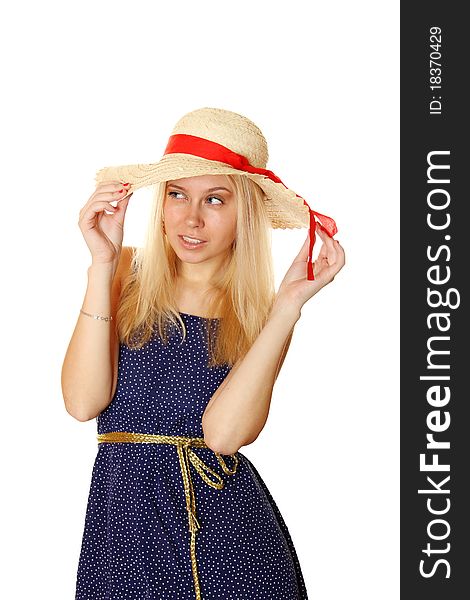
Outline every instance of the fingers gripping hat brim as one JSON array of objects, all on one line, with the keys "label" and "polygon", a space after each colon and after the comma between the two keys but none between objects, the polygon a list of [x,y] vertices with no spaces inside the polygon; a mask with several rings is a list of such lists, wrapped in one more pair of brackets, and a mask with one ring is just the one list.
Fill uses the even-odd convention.
[{"label": "fingers gripping hat brim", "polygon": [[130,183],[132,191],[145,187],[176,179],[201,175],[228,174],[242,175],[249,178],[259,185],[266,195],[266,206],[269,219],[273,228],[301,228],[309,226],[309,211],[302,198],[292,190],[264,175],[246,172],[232,167],[223,162],[213,161],[193,155],[181,153],[166,154],[156,163],[104,167],[97,172],[95,179],[98,185],[107,181],[120,181],[124,183]]}]

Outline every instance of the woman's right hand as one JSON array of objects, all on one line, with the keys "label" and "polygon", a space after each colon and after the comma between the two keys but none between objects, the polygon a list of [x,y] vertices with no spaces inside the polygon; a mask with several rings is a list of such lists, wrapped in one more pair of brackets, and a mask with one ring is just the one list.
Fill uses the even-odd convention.
[{"label": "woman's right hand", "polygon": [[[98,184],[94,192],[80,211],[78,224],[87,245],[91,253],[93,263],[117,263],[122,249],[124,219],[129,200],[133,192],[128,193],[130,186],[126,186],[118,181],[111,181]],[[120,201],[115,208],[111,203],[116,200]],[[104,210],[113,212],[107,215]]]}]

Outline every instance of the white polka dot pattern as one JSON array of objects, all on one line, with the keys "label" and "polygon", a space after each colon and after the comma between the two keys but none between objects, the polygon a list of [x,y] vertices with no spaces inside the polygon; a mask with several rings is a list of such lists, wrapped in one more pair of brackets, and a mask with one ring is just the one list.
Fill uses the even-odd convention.
[{"label": "white polka dot pattern", "polygon": [[[194,600],[195,596],[189,549],[188,519],[180,467],[175,446],[163,444],[99,443],[92,475],[77,574],[75,600]],[[197,535],[196,552],[202,600],[307,600],[307,594],[299,562],[287,527],[269,491],[258,472],[246,456],[238,452],[239,463],[236,474],[224,476],[215,455],[209,448],[193,448],[194,452],[212,469],[223,476],[225,486],[219,490],[210,487],[193,471],[192,477],[197,503],[198,520],[201,527]],[[98,433],[122,431],[181,436],[202,437],[202,415],[210,398],[229,372],[228,365],[207,368],[208,354],[205,333],[205,326],[217,327],[218,321],[180,312],[187,328],[187,336],[183,345],[181,331],[175,328],[167,347],[156,335],[140,349],[132,350],[124,344],[120,345],[117,389],[111,403],[97,418]],[[226,461],[230,467],[233,462],[229,456]]]}]

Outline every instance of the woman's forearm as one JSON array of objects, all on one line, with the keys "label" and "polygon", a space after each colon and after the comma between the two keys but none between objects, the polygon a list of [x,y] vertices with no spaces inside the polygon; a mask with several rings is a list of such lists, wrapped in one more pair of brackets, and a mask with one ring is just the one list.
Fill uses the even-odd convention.
[{"label": "woman's forearm", "polygon": [[241,446],[251,443],[255,440],[264,426],[268,417],[273,388],[284,349],[300,316],[300,310],[289,306],[277,307],[275,306],[258,337],[239,365],[234,367],[209,402],[203,416],[202,423],[206,444],[220,454],[231,454],[239,450]]},{"label": "woman's forearm", "polygon": [[[113,379],[111,359],[111,352],[112,342],[115,338],[114,321],[109,322],[96,320],[79,313],[76,325],[64,359],[61,376],[62,390],[67,411],[78,420],[84,421],[95,417],[109,402]],[[113,264],[90,265],[88,272],[88,285],[83,304],[83,309],[90,313],[108,316],[111,312],[111,290],[116,268]]]}]

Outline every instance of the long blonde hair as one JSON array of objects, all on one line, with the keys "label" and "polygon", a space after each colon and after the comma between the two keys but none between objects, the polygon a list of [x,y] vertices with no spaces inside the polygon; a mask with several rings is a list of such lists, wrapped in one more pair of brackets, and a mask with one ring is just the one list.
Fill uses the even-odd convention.
[{"label": "long blonde hair", "polygon": [[[266,197],[264,191],[253,181],[242,175],[226,175],[234,190],[237,208],[237,230],[231,253],[212,286],[207,298],[208,314],[221,317],[215,341],[211,334],[212,328],[207,327],[209,347],[210,366],[225,364],[232,366],[246,354],[263,328],[273,304],[275,295],[271,245],[271,226],[266,210]],[[121,342],[134,349],[140,348],[149,341],[157,326],[158,334],[165,344],[169,341],[166,328],[169,323],[180,324],[185,341],[186,329],[175,302],[174,293],[177,280],[177,256],[162,230],[163,208],[167,183],[163,182],[155,186],[149,223],[144,247],[134,249],[130,272],[123,282],[117,316],[117,333]]]}]

